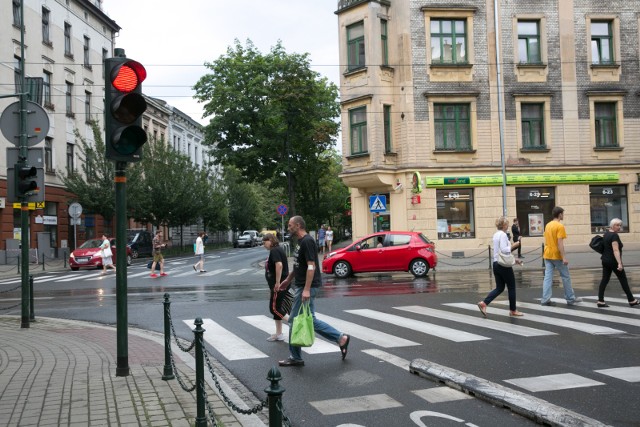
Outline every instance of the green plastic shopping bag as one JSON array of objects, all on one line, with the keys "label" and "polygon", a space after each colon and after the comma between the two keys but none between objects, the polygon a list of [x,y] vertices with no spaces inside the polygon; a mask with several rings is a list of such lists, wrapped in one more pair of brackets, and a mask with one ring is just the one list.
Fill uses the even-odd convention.
[{"label": "green plastic shopping bag", "polygon": [[290,345],[301,347],[309,347],[313,345],[315,337],[313,318],[310,309],[309,302],[302,304],[297,315],[294,319],[291,332]]}]

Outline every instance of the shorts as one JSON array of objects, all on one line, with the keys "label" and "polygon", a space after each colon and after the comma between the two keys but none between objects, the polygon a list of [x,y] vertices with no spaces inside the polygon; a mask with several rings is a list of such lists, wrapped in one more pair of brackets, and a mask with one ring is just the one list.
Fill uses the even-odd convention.
[{"label": "shorts", "polygon": [[325,240],[323,239],[319,239],[318,244],[321,248],[322,247],[325,245]]},{"label": "shorts", "polygon": [[164,260],[163,255],[160,253],[158,253],[153,255],[153,262],[160,262]]},{"label": "shorts", "polygon": [[204,261],[204,253],[202,254],[196,254],[195,256],[198,261]]}]

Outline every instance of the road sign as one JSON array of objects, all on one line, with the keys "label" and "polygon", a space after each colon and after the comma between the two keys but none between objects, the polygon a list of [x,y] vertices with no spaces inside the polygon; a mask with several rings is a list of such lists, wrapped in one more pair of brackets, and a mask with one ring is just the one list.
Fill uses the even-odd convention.
[{"label": "road sign", "polygon": [[277,208],[277,213],[282,216],[286,215],[288,211],[288,207],[284,204],[280,204]]},{"label": "road sign", "polygon": [[68,212],[70,217],[73,218],[78,218],[81,216],[82,212],[82,207],[79,203],[75,202],[69,206]]},{"label": "road sign", "polygon": [[374,195],[369,197],[369,208],[370,212],[374,213],[379,212],[383,212],[387,210],[386,207],[386,196],[384,195]]},{"label": "road sign", "polygon": [[[46,111],[39,105],[35,102],[27,101],[27,146],[32,146],[36,145],[44,140],[49,131],[50,125],[49,118]],[[20,146],[20,102],[16,101],[5,108],[0,117],[0,129],[7,140],[17,146]]]}]

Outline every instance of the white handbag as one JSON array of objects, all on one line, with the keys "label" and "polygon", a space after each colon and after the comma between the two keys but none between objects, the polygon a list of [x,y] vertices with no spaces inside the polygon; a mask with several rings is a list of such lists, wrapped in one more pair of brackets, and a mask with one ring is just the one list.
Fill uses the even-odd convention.
[{"label": "white handbag", "polygon": [[498,251],[498,258],[497,260],[498,264],[504,267],[512,267],[516,262],[515,258],[512,253],[506,254],[502,253],[499,246]]},{"label": "white handbag", "polygon": [[112,257],[112,255],[113,255],[110,247],[105,247],[107,248],[102,249],[102,254],[104,258]]}]

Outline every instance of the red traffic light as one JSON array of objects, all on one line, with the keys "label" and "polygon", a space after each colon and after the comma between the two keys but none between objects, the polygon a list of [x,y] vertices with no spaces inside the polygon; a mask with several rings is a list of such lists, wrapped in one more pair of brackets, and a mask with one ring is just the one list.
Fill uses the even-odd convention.
[{"label": "red traffic light", "polygon": [[147,75],[144,66],[136,61],[129,60],[120,66],[113,69],[111,79],[112,84],[118,91],[126,93],[131,92],[137,88],[139,84],[145,80]]}]

